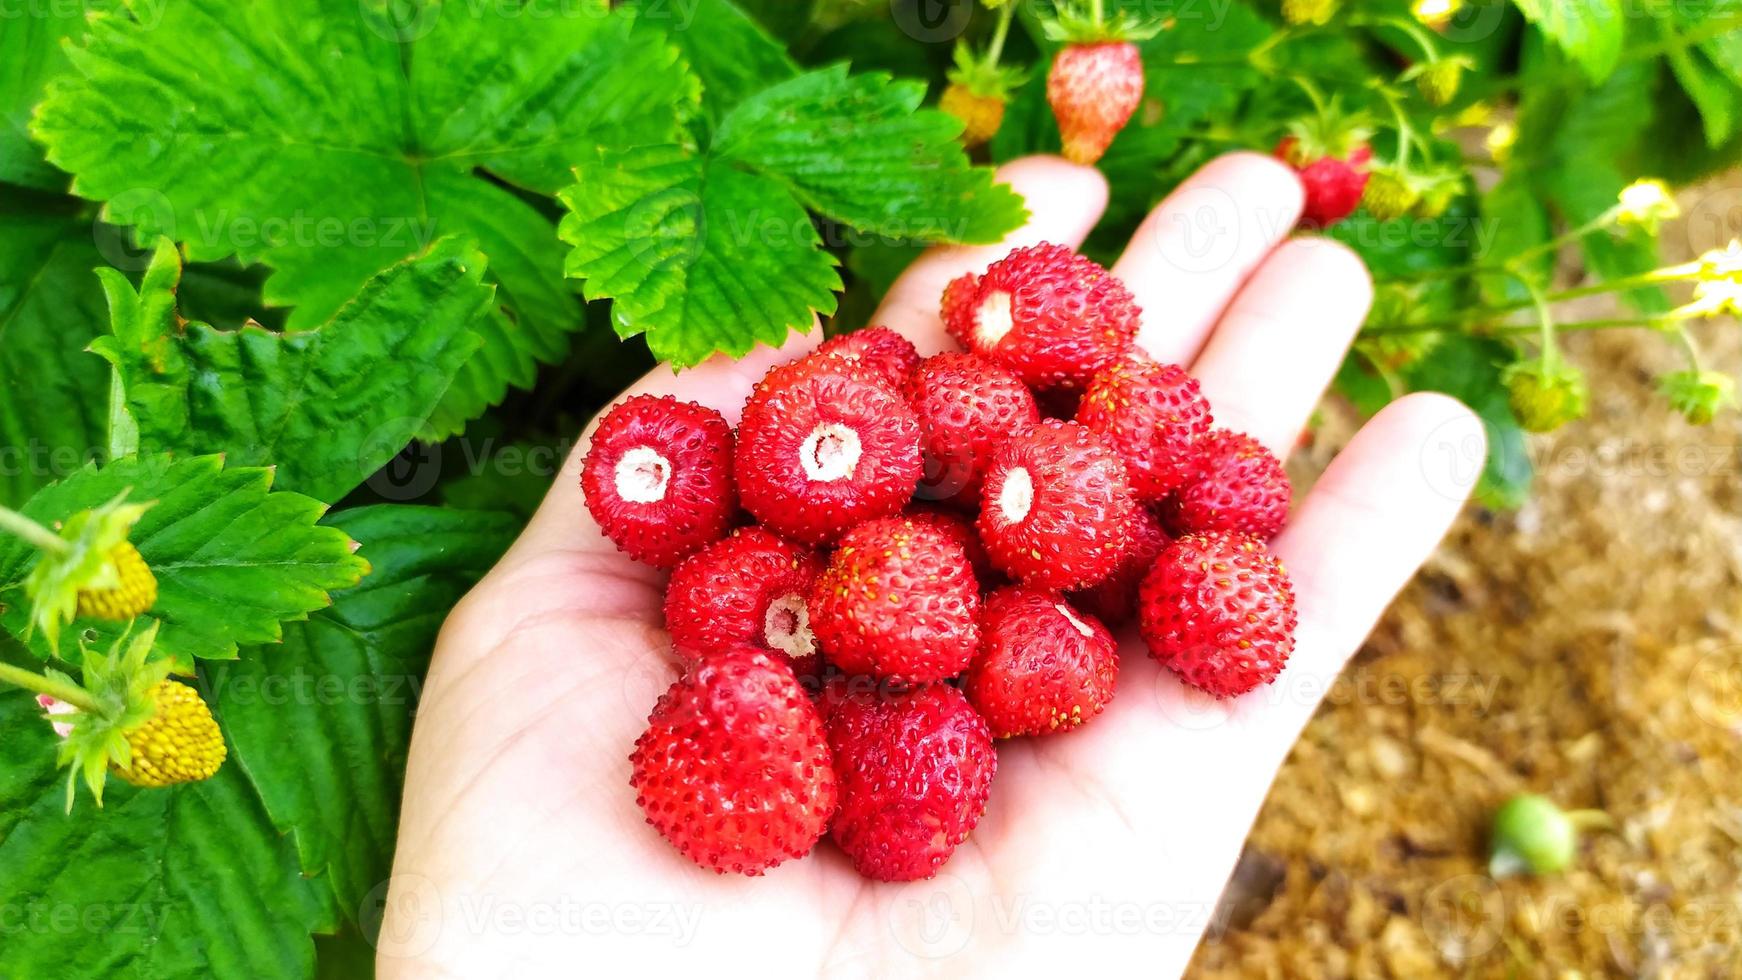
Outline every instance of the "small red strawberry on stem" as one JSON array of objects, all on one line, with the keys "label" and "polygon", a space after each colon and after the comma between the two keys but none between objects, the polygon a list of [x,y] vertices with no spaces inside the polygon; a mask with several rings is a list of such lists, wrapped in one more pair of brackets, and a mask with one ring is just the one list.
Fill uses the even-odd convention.
[{"label": "small red strawberry on stem", "polygon": [[1117,644],[1107,628],[1093,617],[1074,609],[1056,594],[1013,585],[988,595],[981,616],[981,647],[964,680],[963,691],[996,736],[1038,735],[1071,730],[1100,713],[1113,696],[1118,674]]},{"label": "small red strawberry on stem", "polygon": [[1004,366],[970,353],[943,353],[922,361],[903,390],[920,423],[926,474],[917,491],[920,498],[972,508],[978,506],[980,484],[993,449],[1005,439],[1034,425],[1039,417],[1035,399],[1019,377]]},{"label": "small red strawberry on stem", "polygon": [[1004,442],[995,452],[983,486],[979,531],[994,564],[1029,585],[1040,589],[1076,589],[1105,579],[1119,565],[1129,546],[1129,524],[1136,506],[1124,466],[1101,437],[1076,422],[1044,420],[1033,428]]},{"label": "small red strawberry on stem", "polygon": [[1188,477],[1198,444],[1209,432],[1213,416],[1196,380],[1178,365],[1162,364],[1136,354],[1117,361],[1096,373],[1078,407],[1075,420],[1104,437],[1126,464],[1138,500],[1156,503]]},{"label": "small red strawberry on stem", "polygon": [[1049,40],[1066,42],[1055,56],[1047,78],[1047,98],[1059,127],[1064,157],[1077,164],[1092,164],[1099,160],[1138,107],[1144,93],[1144,75],[1141,53],[1133,41],[1151,38],[1159,28],[1134,26],[1121,16],[1105,18],[1102,0],[1091,0],[1088,12],[1084,13],[1075,5],[1058,4],[1058,18],[1042,25]]},{"label": "small red strawberry on stem", "polygon": [[772,369],[750,395],[741,420],[735,470],[739,493],[745,507],[767,528],[805,544],[825,544],[859,522],[896,513],[908,502],[922,474],[918,421],[898,392],[864,374],[804,360]]},{"label": "small red strawberry on stem", "polygon": [[1170,540],[1159,519],[1148,507],[1134,508],[1129,529],[1130,544],[1125,556],[1111,574],[1097,584],[1069,595],[1072,603],[1111,626],[1120,625],[1130,620],[1136,613],[1139,588],[1143,578]]},{"label": "small red strawberry on stem", "polygon": [[860,874],[881,881],[905,881],[932,877],[977,824],[984,811],[998,762],[989,728],[959,691],[946,684],[932,684],[900,694],[851,688],[830,708],[827,731],[839,785],[840,806],[830,832]]},{"label": "small red strawberry on stem", "polygon": [[733,436],[729,424],[714,410],[672,398],[643,395],[629,398],[611,409],[599,423],[583,463],[581,482],[587,507],[608,538],[633,559],[668,569],[699,548],[725,535],[738,506],[733,480]]},{"label": "small red strawberry on stem", "polygon": [[1170,531],[1177,535],[1217,531],[1233,531],[1268,539],[1280,531],[1287,518],[1292,495],[1291,484],[1281,461],[1258,441],[1243,433],[1217,429],[1201,442],[1192,476],[1166,501],[1166,522]]},{"label": "small red strawberry on stem", "polygon": [[631,755],[631,783],[649,824],[692,861],[712,871],[757,875],[787,859],[805,856],[826,830],[837,805],[837,782],[821,718],[790,670],[759,650],[742,649],[709,656],[691,665],[658,702]]},{"label": "small red strawberry on stem", "polygon": [[665,620],[676,652],[687,661],[747,644],[787,658],[799,675],[814,674],[819,660],[805,604],[810,588],[823,566],[820,557],[809,549],[789,542],[759,527],[742,528],[689,557],[672,572],[664,603]]},{"label": "small red strawberry on stem", "polygon": [[966,349],[1011,368],[1030,388],[1082,388],[1097,371],[1124,355],[1136,337],[1142,313],[1124,284],[1098,264],[1062,245],[1044,243],[1014,250],[991,265],[983,275],[966,274],[947,285],[940,308],[946,328]]},{"label": "small red strawberry on stem", "polygon": [[958,675],[969,665],[978,643],[978,588],[964,550],[948,534],[927,523],[896,517],[871,521],[854,528],[841,538],[824,572],[815,580],[808,604],[811,626],[828,660],[850,674],[865,674],[909,684],[925,683]]},{"label": "small red strawberry on stem", "polygon": [[1367,143],[1371,131],[1366,126],[1338,112],[1334,106],[1323,108],[1314,118],[1296,121],[1276,147],[1275,155],[1297,171],[1305,193],[1301,225],[1312,228],[1326,228],[1346,218],[1360,203],[1369,178],[1371,150]]},{"label": "small red strawberry on stem", "polygon": [[1293,651],[1296,618],[1294,594],[1287,573],[1259,539],[1244,535],[1219,532],[1178,538],[1163,551],[1141,585],[1139,612],[1140,632],[1154,658],[1170,668],[1183,682],[1218,697],[1238,696],[1276,679]]}]

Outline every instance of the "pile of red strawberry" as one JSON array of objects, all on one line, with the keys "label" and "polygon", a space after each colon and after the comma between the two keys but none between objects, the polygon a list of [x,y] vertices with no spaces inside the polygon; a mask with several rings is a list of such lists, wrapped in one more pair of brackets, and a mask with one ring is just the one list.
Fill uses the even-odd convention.
[{"label": "pile of red strawberry", "polygon": [[1247,435],[1213,428],[1210,407],[1184,369],[1147,360],[1133,345],[1141,315],[1126,287],[1096,263],[1058,245],[1036,245],[950,284],[941,299],[944,324],[967,351],[921,359],[911,343],[886,328],[860,329],[767,373],[747,401],[736,435],[716,411],[667,398],[630,397],[604,416],[586,456],[582,479],[588,507],[611,540],[635,559],[672,570],[664,610],[682,676],[660,700],[632,754],[633,785],[650,824],[702,867],[753,874],[809,851],[826,831],[867,877],[905,881],[932,875],[980,819],[996,767],[994,737],[1051,736],[1090,722],[1113,698],[1119,664],[1108,626],[1135,617],[1150,653],[1187,683],[1217,696],[1235,696],[1275,679],[1293,647],[1294,601],[1288,577],[1265,545],[1287,518],[1291,489],[1278,459]]}]

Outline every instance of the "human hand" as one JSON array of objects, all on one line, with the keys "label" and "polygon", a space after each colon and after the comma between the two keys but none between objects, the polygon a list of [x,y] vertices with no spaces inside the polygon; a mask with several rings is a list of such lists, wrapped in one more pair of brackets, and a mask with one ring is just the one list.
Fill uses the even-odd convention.
[{"label": "human hand", "polygon": [[[987,814],[935,879],[900,885],[863,880],[829,843],[758,878],[716,875],[689,862],[645,823],[629,784],[629,752],[657,696],[675,677],[661,620],[662,574],[620,555],[587,515],[577,480],[584,439],[517,544],[451,614],[438,643],[415,724],[395,868],[378,949],[382,978],[706,974],[723,969],[773,976],[1130,973],[1177,976],[1190,958],[1278,766],[1347,658],[1456,515],[1479,467],[1445,467],[1447,451],[1469,461],[1482,429],[1466,408],[1443,396],[1417,395],[1398,400],[1367,424],[1302,501],[1272,547],[1289,569],[1298,599],[1297,649],[1275,684],[1230,701],[1211,701],[1185,689],[1126,634],[1117,696],[1103,715],[1069,735],[1003,741]],[[1292,446],[1367,311],[1372,287],[1359,259],[1342,246],[1313,237],[1285,240],[1301,209],[1301,187],[1288,169],[1263,156],[1236,154],[1211,162],[1152,212],[1114,268],[1146,311],[1139,343],[1158,360],[1190,364],[1222,427],[1247,431],[1282,456]],[[936,312],[944,283],[1019,246],[1044,240],[1078,246],[1100,216],[1108,194],[1099,173],[1052,158],[1026,158],[1000,170],[1034,211],[1030,223],[998,247],[933,249],[902,275],[873,320],[906,334],[925,355],[950,347]],[[719,409],[733,423],[752,385],[770,365],[802,354],[819,340],[815,332],[734,362],[720,358],[678,375],[658,369],[631,393],[668,393]]]}]

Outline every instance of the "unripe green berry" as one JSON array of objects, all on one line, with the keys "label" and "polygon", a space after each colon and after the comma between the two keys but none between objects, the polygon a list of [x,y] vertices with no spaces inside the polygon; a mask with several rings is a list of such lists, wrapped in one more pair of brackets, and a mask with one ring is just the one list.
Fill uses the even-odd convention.
[{"label": "unripe green berry", "polygon": [[1552,362],[1537,358],[1515,362],[1503,372],[1502,379],[1508,390],[1510,406],[1522,427],[1530,432],[1549,432],[1586,414],[1587,388],[1582,374],[1558,359]]},{"label": "unripe green berry", "polygon": [[1282,14],[1285,21],[1292,25],[1325,25],[1333,18],[1339,5],[1338,0],[1282,0]]},{"label": "unripe green berry", "polygon": [[1570,865],[1577,852],[1578,829],[1573,820],[1550,800],[1539,795],[1523,794],[1507,800],[1495,813],[1490,838],[1490,873],[1496,878],[1518,873],[1539,875],[1557,873]]},{"label": "unripe green berry", "polygon": [[1734,379],[1722,372],[1685,370],[1666,375],[1660,381],[1660,389],[1670,401],[1672,406],[1692,424],[1701,425],[1708,424],[1721,409],[1736,406]]}]

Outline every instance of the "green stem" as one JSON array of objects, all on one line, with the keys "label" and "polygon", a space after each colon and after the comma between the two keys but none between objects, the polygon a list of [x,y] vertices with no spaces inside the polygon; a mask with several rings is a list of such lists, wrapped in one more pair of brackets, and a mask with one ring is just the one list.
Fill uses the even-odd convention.
[{"label": "green stem", "polygon": [[1633,48],[1623,52],[1622,61],[1650,58],[1673,51],[1685,49],[1742,29],[1742,17],[1728,20],[1704,24],[1700,29],[1689,33],[1672,35],[1657,42]]},{"label": "green stem", "polygon": [[999,63],[1008,32],[1017,6],[1016,0],[1012,1],[999,10],[999,17],[987,54],[987,66],[996,67]]},{"label": "green stem", "polygon": [[1438,48],[1432,36],[1419,24],[1412,19],[1396,17],[1366,17],[1356,16],[1349,19],[1348,23],[1353,26],[1368,27],[1390,27],[1401,31],[1411,37],[1422,50],[1425,59],[1430,62],[1439,60]]},{"label": "green stem", "polygon": [[[1474,263],[1406,276],[1387,277],[1376,280],[1381,285],[1404,282],[1415,283],[1458,277],[1464,275],[1497,274],[1511,274],[1511,267],[1518,263],[1555,251],[1613,222],[1619,210],[1618,206],[1607,211],[1590,221],[1549,241],[1543,242],[1517,253],[1500,263]],[[1672,267],[1681,270],[1689,266]],[[1697,263],[1691,266],[1697,268]]]},{"label": "green stem", "polygon": [[1558,359],[1558,350],[1555,341],[1555,327],[1554,318],[1547,299],[1540,286],[1527,277],[1520,275],[1517,280],[1528,290],[1537,319],[1542,358],[1546,366],[1552,366]]},{"label": "green stem", "polygon": [[[1416,323],[1393,323],[1364,327],[1358,335],[1362,338],[1420,333],[1456,331],[1472,326],[1472,320],[1454,320],[1428,321]],[[1643,328],[1660,329],[1660,321],[1634,317],[1584,320],[1558,323],[1554,329],[1557,334],[1576,331],[1628,328]],[[1540,324],[1534,322],[1526,324],[1506,324],[1490,327],[1480,331],[1483,336],[1513,336],[1540,333]]]},{"label": "green stem", "polygon": [[11,533],[41,550],[57,554],[65,554],[71,546],[63,539],[38,523],[19,513],[0,506],[0,529]]},{"label": "green stem", "polygon": [[97,704],[85,690],[72,682],[25,670],[6,663],[0,663],[0,680],[32,692],[49,696],[87,712],[98,712]]},{"label": "green stem", "polygon": [[1380,84],[1375,87],[1392,112],[1398,132],[1398,155],[1396,166],[1399,172],[1407,173],[1410,153],[1416,138],[1413,128],[1410,123],[1399,98],[1387,85]]},{"label": "green stem", "polygon": [[1097,27],[1101,26],[1104,22],[1103,0],[1091,0],[1091,14],[1093,24]]}]

